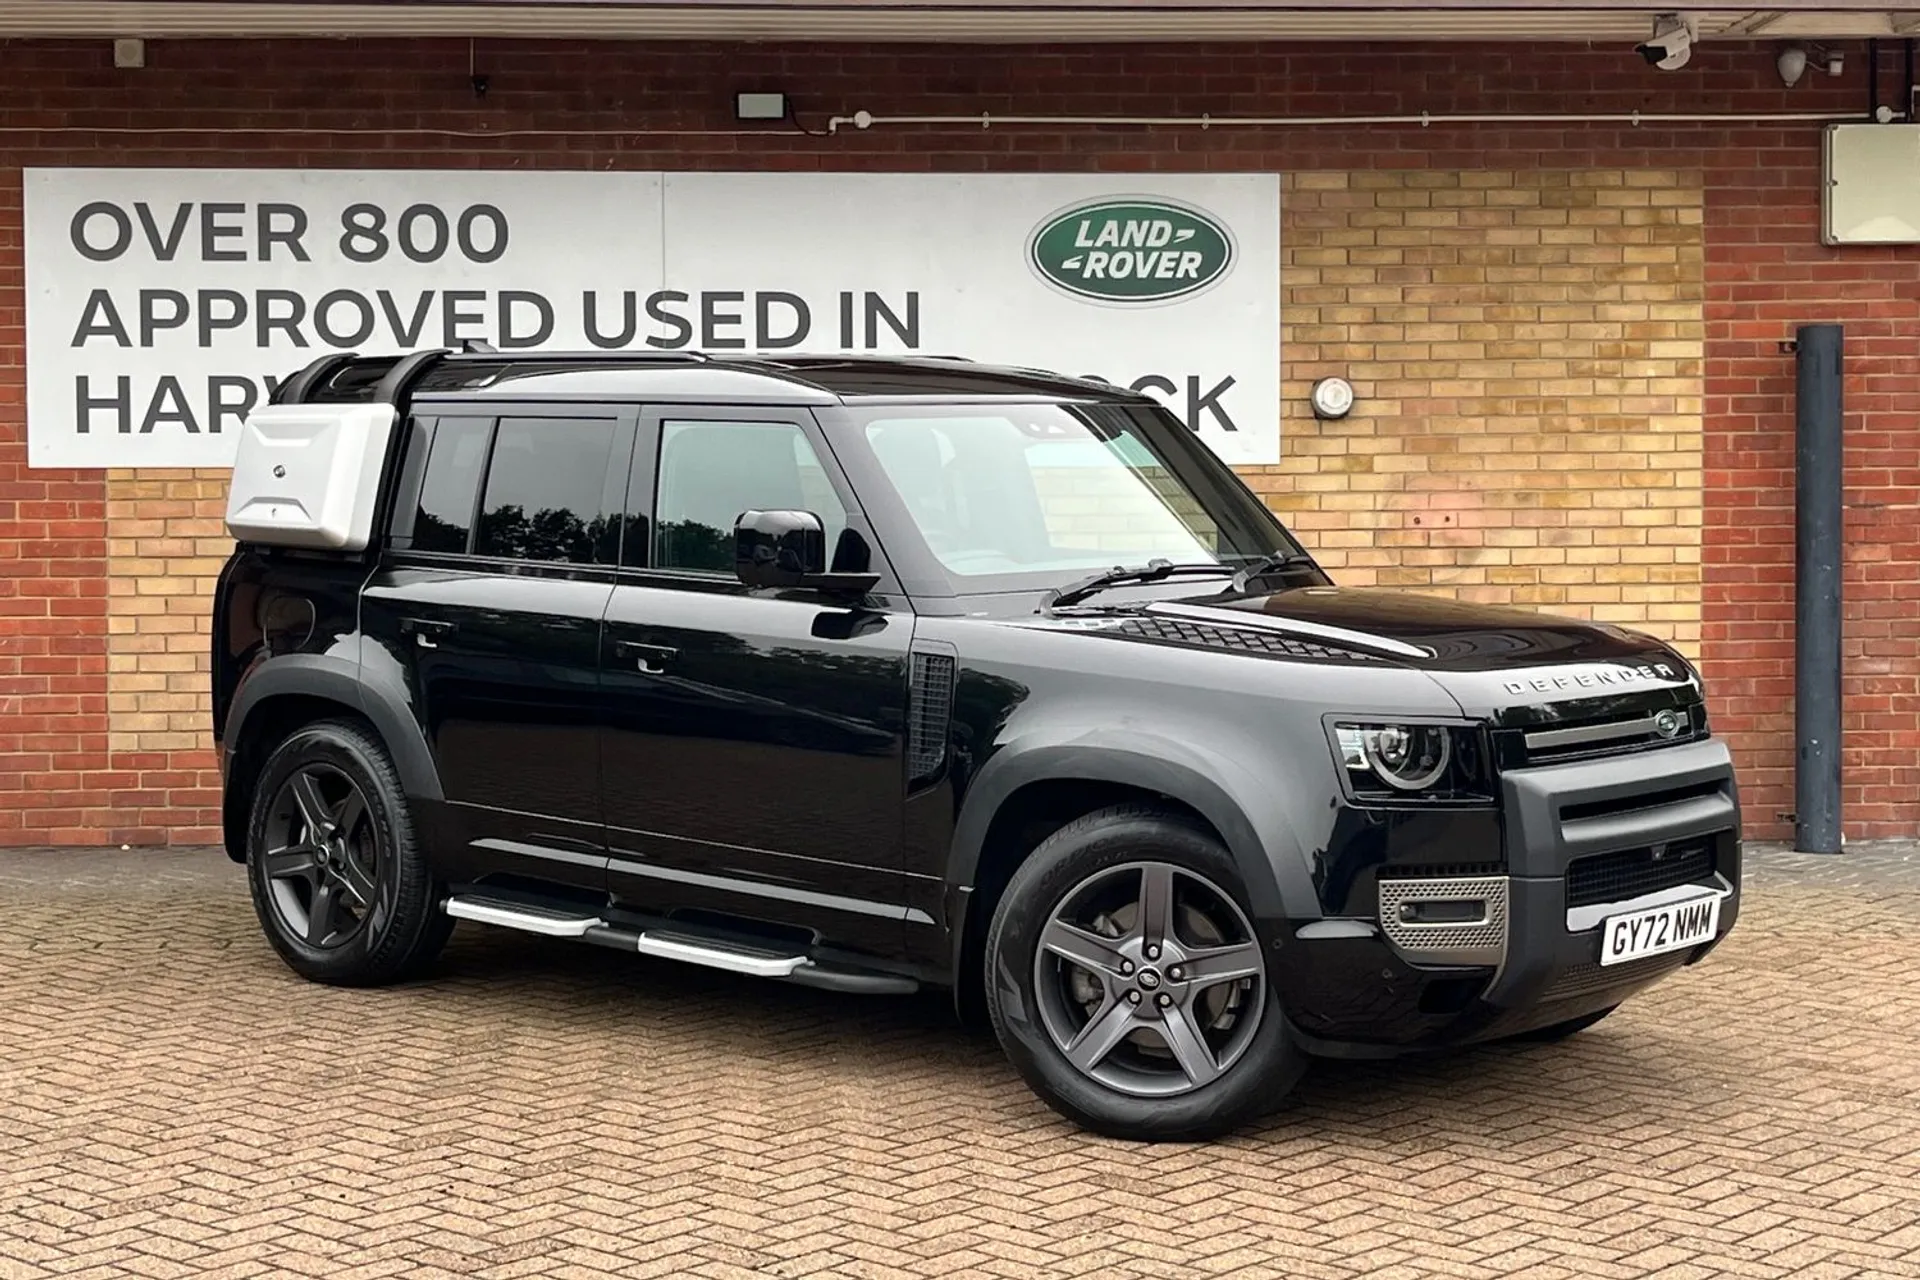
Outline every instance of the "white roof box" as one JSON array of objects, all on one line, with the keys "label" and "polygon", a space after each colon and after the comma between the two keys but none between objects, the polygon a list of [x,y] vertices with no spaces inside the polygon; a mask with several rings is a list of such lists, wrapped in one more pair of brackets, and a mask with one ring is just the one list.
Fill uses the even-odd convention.
[{"label": "white roof box", "polygon": [[266,405],[249,415],[241,431],[229,492],[225,524],[235,540],[291,547],[360,550],[368,546],[384,462],[396,419],[395,407],[389,404]]}]

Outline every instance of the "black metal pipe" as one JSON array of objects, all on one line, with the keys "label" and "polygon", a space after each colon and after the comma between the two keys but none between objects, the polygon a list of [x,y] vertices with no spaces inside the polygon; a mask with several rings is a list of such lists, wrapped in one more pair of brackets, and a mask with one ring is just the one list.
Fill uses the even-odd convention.
[{"label": "black metal pipe", "polygon": [[1796,758],[1795,797],[1796,848],[1809,853],[1841,852],[1842,690],[1843,328],[1838,324],[1802,325],[1797,334],[1797,379],[1795,676]]},{"label": "black metal pipe", "polygon": [[1905,75],[1904,79],[1905,93],[1901,109],[1903,118],[1911,123],[1914,119],[1915,105],[1915,42],[1911,37],[1903,40],[1904,52]]},{"label": "black metal pipe", "polygon": [[1879,53],[1877,39],[1869,39],[1867,47],[1868,93],[1869,100],[1867,116],[1870,120],[1876,117],[1880,105],[1879,92]]}]

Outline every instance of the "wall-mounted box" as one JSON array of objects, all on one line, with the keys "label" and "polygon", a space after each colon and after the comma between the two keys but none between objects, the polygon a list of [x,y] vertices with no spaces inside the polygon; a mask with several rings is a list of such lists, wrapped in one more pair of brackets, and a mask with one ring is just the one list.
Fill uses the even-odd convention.
[{"label": "wall-mounted box", "polygon": [[1823,238],[1828,245],[1920,244],[1920,124],[1842,124],[1827,127],[1824,143]]}]

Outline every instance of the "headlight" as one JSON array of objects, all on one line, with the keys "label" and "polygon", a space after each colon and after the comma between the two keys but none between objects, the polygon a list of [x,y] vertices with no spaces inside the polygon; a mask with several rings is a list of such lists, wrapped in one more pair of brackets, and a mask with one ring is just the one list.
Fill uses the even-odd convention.
[{"label": "headlight", "polygon": [[1343,722],[1333,725],[1339,755],[1356,799],[1486,800],[1490,793],[1479,731],[1472,726],[1429,723]]},{"label": "headlight", "polygon": [[1433,725],[1380,725],[1358,726],[1341,725],[1339,731],[1341,744],[1349,769],[1367,768],[1388,784],[1402,790],[1415,791],[1428,788],[1446,772],[1452,753],[1446,728]]}]

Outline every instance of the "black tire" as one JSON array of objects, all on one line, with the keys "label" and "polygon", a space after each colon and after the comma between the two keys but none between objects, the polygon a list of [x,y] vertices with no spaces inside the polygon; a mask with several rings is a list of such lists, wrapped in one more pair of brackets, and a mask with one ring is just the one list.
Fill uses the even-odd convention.
[{"label": "black tire", "polygon": [[[329,720],[297,728],[272,751],[257,778],[248,828],[247,869],[252,901],[266,937],[290,968],[310,980],[338,986],[376,987],[412,977],[433,961],[447,941],[455,922],[440,909],[440,888],[427,865],[397,773],[385,748],[365,726],[349,720]],[[308,839],[300,779],[317,782],[322,799],[356,787],[362,803],[350,812],[342,799],[339,825],[352,827],[337,842],[352,855],[345,862],[326,840]],[[335,867],[324,910],[317,918],[312,907],[329,862]],[[316,850],[328,844],[327,858],[308,853],[309,871],[283,874],[299,864],[303,849]],[[356,891],[372,904],[357,910]]]},{"label": "black tire", "polygon": [[[1154,1098],[1112,1087],[1072,1064],[1056,1038],[1041,1000],[1054,997],[1041,990],[1041,936],[1072,898],[1104,873],[1127,874],[1130,864],[1166,865],[1211,884],[1203,885],[1229,897],[1245,925],[1251,918],[1243,884],[1230,855],[1213,836],[1191,822],[1150,805],[1124,805],[1092,813],[1061,828],[1042,843],[1017,870],[996,908],[985,946],[987,1004],[996,1035],[1019,1074],[1048,1105],[1082,1127],[1105,1136],[1140,1141],[1195,1140],[1222,1135],[1272,1109],[1286,1096],[1305,1069],[1306,1057],[1291,1039],[1258,938],[1245,931],[1262,972],[1239,1018],[1260,1017],[1218,1077],[1194,1086],[1190,1072],[1177,1086],[1188,1091]],[[1122,1040],[1115,1048],[1132,1053],[1137,1040]],[[1147,917],[1144,897],[1135,918]],[[1089,1012],[1082,1030],[1101,1015]],[[1103,1012],[1119,1001],[1099,1004]]]},{"label": "black tire", "polygon": [[1519,1042],[1552,1043],[1562,1041],[1595,1025],[1620,1006],[1614,1005],[1582,1016],[1521,1033],[1513,1038]]}]

